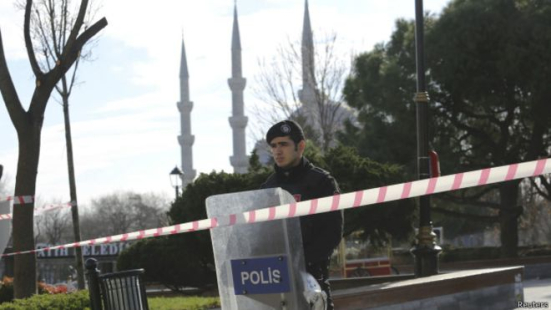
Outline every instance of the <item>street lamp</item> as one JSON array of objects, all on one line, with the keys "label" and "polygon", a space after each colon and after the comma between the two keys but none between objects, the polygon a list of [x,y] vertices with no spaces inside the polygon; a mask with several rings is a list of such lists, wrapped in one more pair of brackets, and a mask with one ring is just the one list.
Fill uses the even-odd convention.
[{"label": "street lamp", "polygon": [[182,182],[182,179],[184,175],[184,173],[176,166],[170,173],[170,178],[171,184],[175,189],[175,199],[177,199],[179,195],[179,188]]},{"label": "street lamp", "polygon": [[[415,0],[415,6],[416,14],[415,23],[416,64],[417,74],[417,91],[414,98],[416,105],[417,116],[416,120],[417,124],[417,155],[418,159],[417,163],[419,180],[430,178],[429,138],[428,121],[428,112],[429,98],[426,91],[424,55],[424,31],[423,0]],[[416,245],[411,249],[415,262],[415,273],[416,277],[423,277],[433,275],[438,273],[438,256],[442,249],[435,244],[435,236],[432,224],[430,210],[430,196],[423,196],[419,198],[420,210],[420,222]]]}]

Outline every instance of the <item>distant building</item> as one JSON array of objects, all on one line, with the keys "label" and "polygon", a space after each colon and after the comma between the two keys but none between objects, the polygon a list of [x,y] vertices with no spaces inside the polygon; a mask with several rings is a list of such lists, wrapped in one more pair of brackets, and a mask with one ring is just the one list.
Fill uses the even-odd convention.
[{"label": "distant building", "polygon": [[[49,284],[66,283],[76,281],[76,274],[74,252],[74,248],[65,248],[60,249],[37,252],[37,276],[38,280]],[[84,259],[91,258],[95,258],[98,262],[98,268],[103,273],[108,273],[117,271],[116,264],[118,256],[123,250],[132,245],[132,242],[121,242],[117,243],[83,246],[82,251]],[[0,276],[6,276],[13,277],[14,271],[13,266],[14,256],[4,257],[0,262]],[[52,245],[44,244],[37,244],[38,249],[44,248]],[[13,250],[8,247],[4,253],[9,253]]]},{"label": "distant building", "polygon": [[[331,146],[336,144],[334,134],[327,143],[323,132],[327,132],[326,124],[332,124],[334,131],[342,129],[345,121],[350,120],[353,124],[357,123],[355,113],[345,103],[326,101],[320,109],[319,97],[324,95],[317,88],[314,74],[315,70],[314,42],[309,11],[308,0],[305,0],[301,50],[302,64],[302,86],[297,95],[302,105],[289,117],[298,121],[316,137],[317,142]],[[230,157],[230,161],[235,173],[244,173],[248,172],[249,160],[246,151],[246,127],[249,120],[245,114],[243,91],[246,85],[246,80],[243,76],[242,65],[242,54],[237,9],[235,4],[234,8],[231,47],[231,65],[232,71],[231,76],[227,81],[232,94],[232,114],[229,118],[229,123],[232,130],[233,153]],[[179,141],[181,147],[182,165],[184,176],[184,187],[195,179],[196,172],[193,168],[192,146],[194,142],[194,137],[191,133],[191,112],[193,104],[189,99],[189,78],[184,43],[182,39],[182,51],[180,77],[181,100],[178,104],[181,116],[181,134]],[[256,142],[254,147],[261,163],[265,165],[273,162],[265,141],[261,140]]]}]

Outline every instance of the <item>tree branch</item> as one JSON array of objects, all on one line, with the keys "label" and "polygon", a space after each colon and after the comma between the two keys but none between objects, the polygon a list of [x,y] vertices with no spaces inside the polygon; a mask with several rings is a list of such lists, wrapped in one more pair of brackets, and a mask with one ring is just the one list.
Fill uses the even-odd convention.
[{"label": "tree branch", "polygon": [[11,119],[17,130],[17,124],[21,124],[23,119],[25,115],[25,111],[22,106],[9,71],[7,64],[3,47],[2,35],[0,30],[0,91]]},{"label": "tree branch", "polygon": [[62,15],[60,33],[58,44],[58,46],[62,46],[63,43],[66,42],[68,20],[69,18],[69,13],[67,8],[68,4],[68,1],[64,0],[62,3]]},{"label": "tree branch", "polygon": [[55,59],[57,58],[51,49],[50,45],[48,43],[47,39],[47,35],[44,29],[42,20],[39,9],[35,9],[35,14],[37,21],[36,31],[38,31],[42,42],[43,47],[43,51],[45,58],[46,69],[49,71],[53,68],[50,64],[50,59],[53,59],[55,64]]},{"label": "tree branch", "polygon": [[53,79],[57,82],[69,69],[74,63],[79,56],[81,50],[88,40],[89,40],[105,27],[107,26],[107,22],[106,18],[103,18],[97,22],[80,35],[74,42],[72,50],[65,49],[62,57],[61,64],[57,66],[51,73]]},{"label": "tree branch", "polygon": [[458,217],[471,220],[487,223],[494,223],[498,221],[499,217],[497,216],[492,216],[478,215],[466,213],[463,213],[446,209],[447,208],[436,207],[432,207],[431,210],[437,213],[438,213],[455,217]]},{"label": "tree branch", "polygon": [[[57,39],[56,33],[55,16],[55,6],[51,0],[49,0],[47,7],[46,5],[46,10],[48,13],[49,17],[50,29],[52,38],[53,50],[55,52],[55,56],[58,60],[61,56],[60,51],[60,47],[62,43],[58,44]],[[40,23],[39,27],[42,27],[42,23]],[[49,44],[47,44],[47,45],[49,49]],[[60,38],[61,40],[61,34],[60,36],[59,40]],[[54,61],[56,60],[55,58]]]},{"label": "tree branch", "polygon": [[33,44],[31,38],[31,32],[30,28],[31,14],[33,4],[33,0],[28,0],[25,8],[24,25],[24,36],[25,44],[30,64],[33,72],[37,80],[37,83],[40,83],[44,75],[39,66],[36,57],[33,47]]},{"label": "tree branch", "polygon": [[542,184],[549,194],[551,195],[551,183],[545,178],[546,177],[542,175],[539,177]]},{"label": "tree branch", "polygon": [[491,189],[486,189],[476,194],[471,196],[467,196],[463,195],[462,197],[458,197],[448,193],[443,193],[436,196],[440,199],[464,205],[470,205],[482,207],[486,207],[494,209],[502,209],[499,203],[484,201],[479,201],[478,199],[488,192],[496,188],[489,188]]},{"label": "tree branch", "polygon": [[[461,197],[459,197],[463,200],[477,200],[488,193],[499,188],[499,185],[490,185],[486,186],[481,190],[473,195],[467,196],[467,190],[465,190],[461,192]],[[452,195],[449,195],[456,198],[460,198]]]},{"label": "tree branch", "polygon": [[[445,110],[444,107],[436,110],[442,117],[446,119],[450,122],[456,127],[463,130],[471,136],[475,136],[484,141],[489,145],[495,148],[496,144],[494,139],[481,129],[469,126],[456,114],[459,114],[455,111],[450,112]],[[458,112],[461,113],[463,112]]]},{"label": "tree branch", "polygon": [[[64,49],[62,55],[66,55],[72,51],[76,48],[80,50],[84,44],[83,43],[80,47],[76,47],[80,44],[76,41],[78,41],[77,36],[83,24],[84,19],[88,5],[88,0],[82,0],[76,20],[72,30],[68,38]],[[98,30],[102,29],[107,23],[104,17],[103,19],[96,23],[93,27],[103,20],[105,20],[105,25]],[[79,37],[82,37],[89,29],[88,29]],[[90,39],[93,35],[86,39],[84,43]]]},{"label": "tree branch", "polygon": [[[70,96],[72,92],[73,86],[75,85],[76,75],[80,61],[81,57],[79,56],[76,60],[74,64],[75,68],[74,68],[72,76],[69,84],[68,87],[66,86],[65,85],[67,96]],[[78,54],[80,55],[80,53]]]},{"label": "tree branch", "polygon": [[542,184],[544,187],[548,192],[549,193],[544,192],[540,187],[535,181],[534,178],[530,178],[530,181],[534,189],[536,189],[537,193],[546,199],[550,201],[551,201],[551,185],[546,179],[544,176],[539,176],[539,178],[542,183]]}]

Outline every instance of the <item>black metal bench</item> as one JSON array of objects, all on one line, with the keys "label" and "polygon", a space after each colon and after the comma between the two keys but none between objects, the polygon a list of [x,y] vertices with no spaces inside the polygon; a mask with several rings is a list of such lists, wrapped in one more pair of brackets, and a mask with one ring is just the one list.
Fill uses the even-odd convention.
[{"label": "black metal bench", "polygon": [[88,258],[85,264],[87,271],[88,285],[92,310],[149,310],[143,277],[144,269],[138,269],[100,275],[97,266],[97,260],[92,258]]}]

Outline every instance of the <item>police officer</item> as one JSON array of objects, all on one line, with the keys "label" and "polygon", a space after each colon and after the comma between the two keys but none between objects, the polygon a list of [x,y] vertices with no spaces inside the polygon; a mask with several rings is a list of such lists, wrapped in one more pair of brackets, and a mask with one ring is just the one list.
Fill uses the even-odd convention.
[{"label": "police officer", "polygon": [[[271,188],[280,187],[292,194],[296,201],[307,200],[334,195],[340,193],[338,185],[334,178],[326,171],[313,165],[303,155],[306,143],[302,128],[295,121],[285,120],[274,125],[267,131],[266,140],[270,147],[275,164],[274,168],[275,172],[262,184],[261,188]],[[329,278],[329,270],[330,256],[341,240],[343,223],[342,210],[332,212],[300,217],[306,267],[307,271],[314,276],[327,295],[328,310],[333,309],[333,305],[328,278]]]}]

